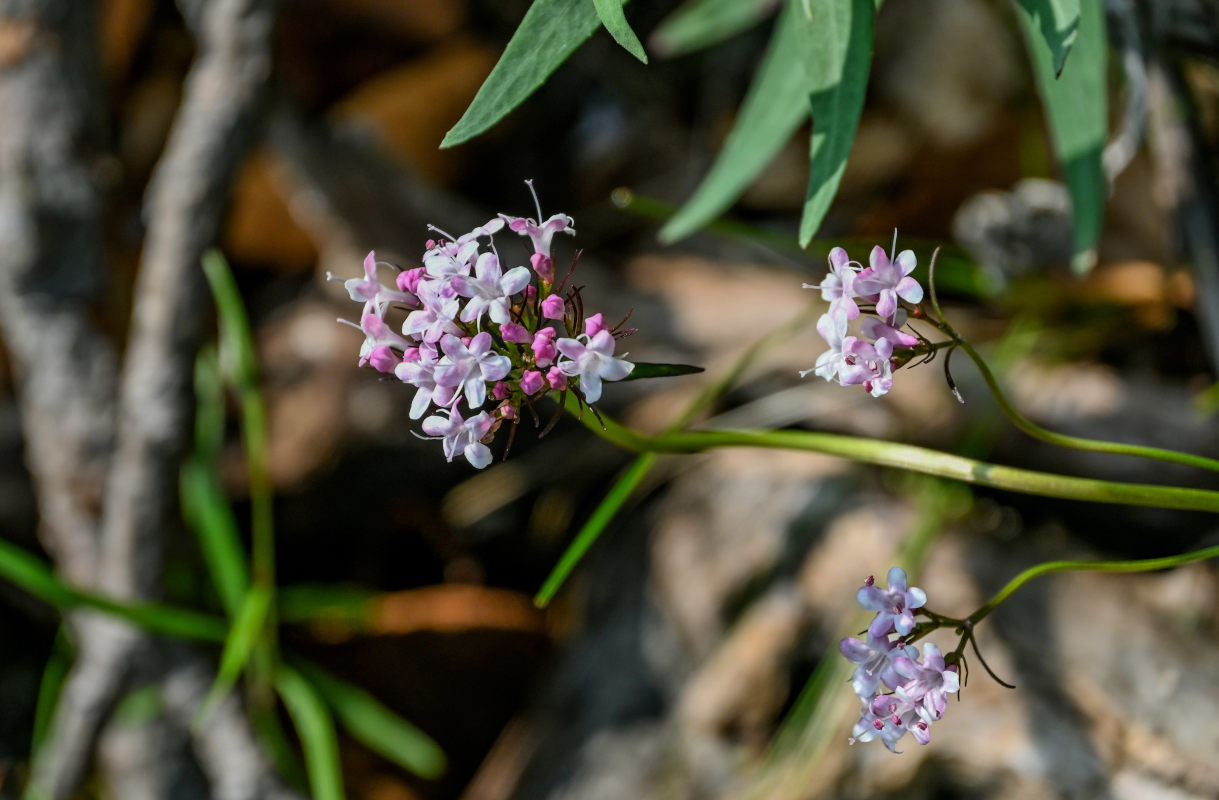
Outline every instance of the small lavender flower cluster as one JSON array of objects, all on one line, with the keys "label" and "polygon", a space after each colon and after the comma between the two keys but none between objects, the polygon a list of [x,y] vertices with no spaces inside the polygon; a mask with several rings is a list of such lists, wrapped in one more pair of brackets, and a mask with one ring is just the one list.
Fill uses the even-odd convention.
[{"label": "small lavender flower cluster", "polygon": [[[812,372],[828,381],[836,380],[843,386],[862,384],[872,397],[882,396],[892,388],[895,348],[913,348],[923,340],[901,330],[907,321],[907,311],[898,300],[917,306],[923,299],[923,288],[910,274],[918,263],[912,250],[904,250],[893,258],[877,245],[870,254],[870,266],[866,268],[851,260],[844,249],[836,246],[829,254],[830,272],[819,285],[803,284],[804,288],[821,289],[823,299],[830,302],[830,310],[819,319],[816,329],[831,348],[819,357],[814,368],[800,372],[802,377]],[[860,325],[861,338],[847,334],[848,322],[861,316],[860,302],[871,305],[875,316],[867,316]]]},{"label": "small lavender flower cluster", "polygon": [[[561,213],[543,221],[502,215],[456,238],[433,227],[445,240],[428,240],[421,267],[398,272],[393,289],[380,282],[375,254],[370,252],[364,262],[364,277],[343,281],[351,298],[364,304],[359,324],[343,320],[365,333],[359,361],[417,388],[408,416],[417,420],[434,407],[435,412],[422,421],[423,432],[442,441],[445,458],[451,462],[458,453],[480,470],[493,460],[488,445],[503,421],[518,422],[522,410],[552,391],[575,391],[588,405],[599,401],[603,381],[622,380],[634,369],[631,363],[614,356],[616,338],[628,332],[609,329],[600,313],[585,317],[577,288],[565,289],[572,272],[556,284],[552,242],[557,233],[575,234],[573,218]],[[503,229],[529,238],[532,248],[531,269],[520,265],[504,271],[493,237]],[[385,320],[389,310],[396,307],[408,310],[399,336]],[[484,410],[490,396],[495,409]]]},{"label": "small lavender flower cluster", "polygon": [[903,640],[915,627],[914,612],[926,604],[926,592],[916,587],[907,588],[907,575],[900,567],[892,567],[888,573],[888,589],[882,589],[874,585],[874,579],[870,576],[856,595],[860,606],[878,612],[866,632],[866,641],[854,638],[844,638],[839,647],[842,654],[857,667],[852,677],[852,686],[863,704],[860,718],[854,727],[850,743],[880,738],[890,751],[897,752],[896,744],[908,731],[919,744],[926,745],[930,739],[929,726],[943,717],[947,694],[958,692],[960,682],[956,664],[947,665],[939,648],[934,643],[924,643],[921,663],[917,649]]}]

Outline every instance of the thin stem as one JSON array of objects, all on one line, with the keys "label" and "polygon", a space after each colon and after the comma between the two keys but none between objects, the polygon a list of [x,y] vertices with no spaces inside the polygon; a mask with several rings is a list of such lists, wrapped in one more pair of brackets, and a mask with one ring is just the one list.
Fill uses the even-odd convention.
[{"label": "thin stem", "polygon": [[958,347],[974,362],[1001,410],[1013,425],[1028,435],[1053,445],[1081,450],[1144,458],[1174,463],[1212,471],[1219,472],[1219,460],[1197,455],[1166,449],[1141,445],[1084,438],[1057,433],[1038,426],[1017,411],[1003,392],[995,377],[981,356],[969,343],[957,336],[950,326],[945,324],[939,329],[953,337]]},{"label": "thin stem", "polygon": [[1119,561],[1059,561],[1042,563],[1028,569],[1018,575],[985,604],[968,617],[968,621],[976,625],[1016,591],[1032,579],[1043,575],[1067,571],[1093,571],[1126,573],[1154,571],[1219,557],[1219,544],[1204,549],[1174,556],[1150,559]]},{"label": "thin stem", "polygon": [[[893,467],[989,487],[1048,497],[1151,507],[1219,512],[1219,492],[1199,489],[1106,481],[1047,473],[988,463],[927,448],[867,438],[819,432],[786,430],[771,431],[731,430],[668,432],[651,437],[626,428],[603,415],[604,428],[585,419],[585,425],[606,439],[633,452],[691,453],[726,447],[752,447],[808,451],[838,456],[869,464]],[[573,414],[578,410],[569,398],[566,409]]]}]

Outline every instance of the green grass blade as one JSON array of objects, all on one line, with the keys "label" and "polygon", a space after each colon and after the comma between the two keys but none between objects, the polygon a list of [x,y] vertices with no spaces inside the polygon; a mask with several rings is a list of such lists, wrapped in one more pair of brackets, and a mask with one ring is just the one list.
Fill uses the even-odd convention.
[{"label": "green grass blade", "polygon": [[57,632],[38,689],[33,728],[31,735],[31,753],[29,763],[36,763],[37,756],[46,737],[62,688],[70,669],[73,659],[71,646],[62,627]]},{"label": "green grass blade", "polygon": [[271,605],[271,594],[259,588],[252,588],[246,595],[234,619],[225,642],[216,678],[198,714],[199,719],[205,719],[219,702],[228,694],[245,668],[258,644],[265,634]]},{"label": "green grass blade", "polygon": [[293,668],[281,663],[275,672],[275,686],[291,718],[302,745],[311,792],[314,800],[344,800],[345,796],[334,720],[325,704],[310,684]]},{"label": "green grass blade", "polygon": [[1020,14],[1036,79],[1045,109],[1051,142],[1070,194],[1074,219],[1074,241],[1072,267],[1078,273],[1086,273],[1094,266],[1103,217],[1107,186],[1102,164],[1102,154],[1107,135],[1106,31],[1102,0],[1081,0],[1078,32],[1070,64],[1057,76],[1054,57],[1035,22],[1026,15]]},{"label": "green grass blade", "polygon": [[486,131],[528,98],[570,55],[600,27],[601,23],[596,10],[587,0],[534,0],[496,65],[461,118],[445,136],[440,146],[444,148],[456,146]]},{"label": "green grass blade", "polygon": [[757,24],[769,14],[777,4],[774,0],[692,0],[680,7],[663,20],[649,39],[654,51],[668,58],[686,54],[709,47],[733,36]]},{"label": "green grass blade", "polygon": [[1017,0],[1018,12],[1022,17],[1028,30],[1039,32],[1051,57],[1050,63],[1056,77],[1061,74],[1068,54],[1076,41],[1081,15],[1080,0]]},{"label": "green grass blade", "polygon": [[875,10],[873,0],[811,0],[812,20],[800,25],[801,53],[811,92],[809,98],[813,123],[810,145],[811,170],[799,232],[800,246],[807,246],[817,231],[838,189],[854,140],[865,97],[873,47],[873,25]]},{"label": "green grass blade", "polygon": [[648,58],[642,44],[627,21],[623,9],[623,0],[593,0],[595,9],[604,27],[620,45],[644,64],[648,64]]},{"label": "green grass blade", "polygon": [[339,722],[357,741],[406,770],[423,778],[434,779],[443,775],[447,767],[447,759],[439,745],[422,731],[390,710],[367,692],[332,675],[318,666],[302,661],[295,665],[318,693],[333,710]]},{"label": "green grass blade", "polygon": [[791,0],[780,15],[763,61],[743,102],[736,122],[714,164],[693,195],[660,231],[660,240],[670,243],[689,235],[715,218],[731,205],[770,162],[808,116],[809,84],[800,63],[800,26],[807,24],[798,0]]},{"label": "green grass blade", "polygon": [[0,539],[0,577],[12,583],[26,592],[63,611],[79,607],[87,607],[119,617],[153,633],[200,641],[213,642],[225,639],[226,625],[222,619],[191,610],[150,603],[125,604],[73,588],[56,578],[50,566],[38,557],[7,541]]},{"label": "green grass blade", "polygon": [[540,608],[546,607],[577,565],[602,533],[650,470],[656,459],[656,454],[646,453],[637,457],[604,497],[563,554],[534,598],[535,605]]}]

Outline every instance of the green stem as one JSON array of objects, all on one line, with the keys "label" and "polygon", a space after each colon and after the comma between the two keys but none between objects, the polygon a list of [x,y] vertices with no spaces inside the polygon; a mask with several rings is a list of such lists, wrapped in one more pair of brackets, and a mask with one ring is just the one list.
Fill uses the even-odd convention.
[{"label": "green stem", "polygon": [[[838,456],[869,464],[893,467],[984,486],[1035,495],[1076,500],[1163,508],[1219,512],[1219,492],[1199,489],[1116,482],[1047,473],[988,463],[927,448],[879,440],[829,433],[787,430],[770,431],[730,430],[670,432],[649,436],[625,428],[602,414],[605,428],[589,415],[585,415],[584,424],[609,441],[634,452],[691,453],[726,447],[753,447],[807,451]],[[575,399],[568,397],[568,412],[577,413]]]},{"label": "green stem", "polygon": [[1219,460],[1161,448],[1071,436],[1054,432],[1041,427],[1026,418],[1015,409],[1001,389],[995,377],[979,353],[967,342],[957,336],[950,326],[944,325],[939,329],[952,336],[957,346],[974,362],[1001,410],[1013,425],[1028,435],[1053,445],[1081,450],[1144,458],[1175,463],[1202,469],[1219,472]]},{"label": "green stem", "polygon": [[1120,561],[1059,561],[1042,563],[1028,569],[1018,575],[985,604],[966,619],[975,625],[986,617],[1012,594],[1026,583],[1039,576],[1066,571],[1093,571],[1126,573],[1154,571],[1219,557],[1219,544],[1208,548],[1179,555],[1151,559]]}]

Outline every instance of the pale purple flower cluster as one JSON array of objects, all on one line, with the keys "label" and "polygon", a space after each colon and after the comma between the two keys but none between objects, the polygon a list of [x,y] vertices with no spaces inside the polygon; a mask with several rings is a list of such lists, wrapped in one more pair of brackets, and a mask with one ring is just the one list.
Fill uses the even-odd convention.
[{"label": "pale purple flower cluster", "polygon": [[[574,391],[589,405],[600,400],[603,381],[622,380],[633,370],[633,364],[614,355],[616,338],[599,313],[585,318],[577,289],[565,289],[567,278],[556,284],[552,245],[556,233],[574,234],[574,220],[562,213],[543,221],[502,215],[456,238],[434,228],[444,239],[427,241],[421,267],[398,272],[392,288],[378,279],[379,263],[371,251],[364,261],[364,277],[343,281],[351,298],[364,304],[358,326],[365,336],[358,361],[416,388],[409,414],[431,438],[441,439],[447,460],[461,454],[476,468],[486,468],[492,458],[488,444],[503,421],[519,422],[521,410],[552,391]],[[493,237],[503,229],[530,239],[530,266],[504,268]],[[393,308],[407,311],[398,334],[386,320]],[[495,407],[486,411],[489,398]]]},{"label": "pale purple flower cluster", "polygon": [[[883,395],[892,387],[895,349],[910,349],[922,341],[916,336],[901,330],[907,323],[907,310],[900,301],[916,306],[924,299],[922,287],[910,274],[918,263],[912,250],[904,250],[894,259],[879,246],[872,249],[867,269],[851,260],[844,249],[835,246],[829,254],[830,271],[820,284],[803,284],[804,288],[821,289],[823,299],[830,302],[829,311],[818,320],[817,330],[831,348],[821,355],[813,368],[800,373],[802,377],[812,372],[828,381],[836,380],[843,386],[861,384],[874,398]],[[861,303],[868,305],[872,315],[866,316],[860,323],[860,336],[848,335],[848,323],[861,315]]]},{"label": "pale purple flower cluster", "polygon": [[857,594],[857,600],[864,608],[878,612],[867,630],[865,640],[845,637],[839,645],[841,653],[857,667],[852,677],[852,685],[863,705],[860,718],[853,730],[851,743],[879,738],[891,752],[897,752],[896,743],[908,732],[922,745],[929,743],[931,724],[941,719],[945,711],[947,694],[958,692],[960,683],[956,664],[946,665],[944,656],[934,643],[924,643],[921,660],[917,649],[902,639],[915,629],[914,612],[926,604],[926,595],[921,589],[907,586],[907,574],[898,566],[888,571],[888,589],[877,588],[871,576]]}]

